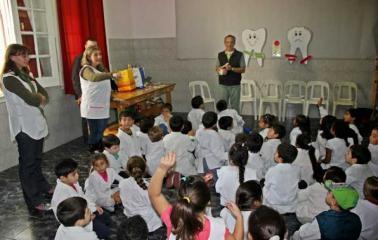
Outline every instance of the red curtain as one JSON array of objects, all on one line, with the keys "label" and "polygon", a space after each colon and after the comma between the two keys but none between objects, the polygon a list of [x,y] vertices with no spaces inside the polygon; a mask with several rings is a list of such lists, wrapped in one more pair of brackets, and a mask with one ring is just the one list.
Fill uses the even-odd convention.
[{"label": "red curtain", "polygon": [[103,0],[57,0],[57,9],[59,21],[59,25],[61,46],[63,64],[64,86],[66,94],[73,94],[73,89],[71,75],[72,64],[75,57],[83,52],[85,41],[89,38],[93,38],[97,41],[102,53],[104,65],[108,68],[108,57],[107,52],[105,28],[103,6]]}]

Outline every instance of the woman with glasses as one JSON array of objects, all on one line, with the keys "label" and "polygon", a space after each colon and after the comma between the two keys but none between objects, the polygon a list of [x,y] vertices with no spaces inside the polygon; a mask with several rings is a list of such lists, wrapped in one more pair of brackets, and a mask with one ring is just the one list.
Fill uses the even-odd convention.
[{"label": "woman with glasses", "polygon": [[48,133],[47,123],[43,112],[43,108],[47,103],[49,98],[46,91],[35,79],[29,70],[29,51],[27,47],[19,44],[11,44],[6,48],[4,64],[1,72],[2,88],[4,95],[9,116],[9,123],[11,140],[17,142],[19,155],[19,175],[25,201],[30,211],[36,210],[45,211],[49,210],[49,204],[44,203],[44,195],[54,193],[52,189],[42,173],[41,165],[44,139]]}]

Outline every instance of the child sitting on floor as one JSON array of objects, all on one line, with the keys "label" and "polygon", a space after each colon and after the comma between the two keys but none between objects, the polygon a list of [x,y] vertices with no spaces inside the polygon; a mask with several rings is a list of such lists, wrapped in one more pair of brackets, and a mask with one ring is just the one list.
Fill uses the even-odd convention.
[{"label": "child sitting on floor", "polygon": [[199,173],[202,173],[210,171],[214,171],[222,166],[226,165],[228,158],[228,153],[225,148],[221,137],[217,131],[216,124],[217,126],[217,114],[214,112],[206,112],[203,117],[202,122],[204,126],[204,129],[199,129],[196,133],[196,137],[198,142],[197,153],[198,158],[197,167]]},{"label": "child sitting on floor", "polygon": [[346,169],[345,174],[346,172],[346,183],[350,185],[355,188],[358,192],[361,198],[363,198],[363,188],[365,180],[369,177],[374,175],[373,174],[368,164],[371,159],[371,154],[367,147],[360,145],[354,145],[350,147],[348,152],[345,158],[347,163],[350,164],[350,167]]},{"label": "child sitting on floor", "polygon": [[[236,192],[236,204],[241,211],[243,217],[244,227],[244,239],[247,240],[248,236],[248,225],[249,215],[257,209],[262,205],[262,189],[260,185],[257,181],[251,180],[243,183],[239,186]],[[228,231],[232,232],[235,227],[235,218],[227,208],[225,208],[221,211],[220,215],[224,220]]]},{"label": "child sitting on floor", "polygon": [[137,133],[132,127],[134,123],[134,115],[130,112],[128,111],[124,111],[120,113],[119,118],[119,127],[117,135],[120,140],[120,152],[123,158],[124,157],[127,159],[132,156],[142,156],[142,149],[141,149],[139,137],[138,138]]},{"label": "child sitting on floor", "polygon": [[356,214],[360,217],[362,225],[361,235],[360,233],[359,239],[373,239],[377,238],[378,234],[378,223],[377,219],[378,213],[378,177],[370,177],[365,180],[364,186],[364,191],[363,189],[365,199],[360,198],[356,207],[351,211]]},{"label": "child sitting on floor", "polygon": [[134,156],[129,159],[126,167],[130,175],[130,177],[121,181],[119,185],[120,190],[120,194],[124,208],[124,213],[127,217],[131,217],[136,215],[140,215],[144,219],[147,224],[149,233],[152,234],[160,228],[162,227],[162,223],[160,219],[154,210],[150,202],[147,191],[148,185],[147,181],[143,177],[145,173],[146,169],[146,164],[144,159],[138,156]]},{"label": "child sitting on floor", "polygon": [[223,116],[225,117],[221,117],[218,121],[219,130],[218,131],[219,135],[222,137],[224,144],[226,150],[228,151],[230,148],[235,142],[235,133],[231,131],[232,127],[233,121],[232,117],[228,116]]},{"label": "child sitting on floor", "polygon": [[233,121],[233,124],[232,131],[236,134],[243,132],[243,127],[245,123],[243,119],[238,113],[235,109],[231,109],[227,108],[228,103],[224,100],[219,100],[216,105],[216,106],[218,113],[218,119],[222,118],[220,117],[228,116],[232,117]]},{"label": "child sitting on floor", "polygon": [[264,141],[267,136],[269,130],[273,125],[277,123],[277,119],[274,115],[270,114],[264,114],[259,118],[258,125],[260,129],[260,130],[259,134],[263,137]]},{"label": "child sitting on floor", "polygon": [[314,149],[310,144],[310,140],[311,140],[309,135],[305,133],[306,134],[301,134],[297,137],[295,146],[297,147],[298,153],[297,157],[293,163],[293,165],[298,166],[300,169],[300,179],[305,181],[308,185],[314,183],[313,173],[314,174],[311,157],[312,159],[316,161],[315,153]]},{"label": "child sitting on floor", "polygon": [[114,212],[114,208],[115,204],[121,203],[121,201],[118,188],[112,188],[112,184],[116,179],[119,183],[123,178],[116,173],[113,168],[109,168],[109,163],[105,155],[101,153],[93,155],[92,162],[92,171],[89,176],[87,180],[86,191],[86,195],[96,204],[109,211],[110,212]]},{"label": "child sitting on floor", "polygon": [[328,180],[325,182],[325,186],[328,190],[328,193],[326,197],[326,203],[330,206],[330,210],[323,212],[316,216],[314,220],[310,223],[307,223],[301,226],[299,230],[294,233],[292,240],[302,239],[355,239],[355,240],[359,238],[361,230],[361,219],[354,213],[350,212],[356,205],[359,199],[358,192],[353,188],[344,184],[338,184]]},{"label": "child sitting on floor", "polygon": [[328,192],[324,185],[324,181],[330,180],[335,183],[345,183],[346,179],[345,173],[340,167],[332,166],[324,173],[324,177],[319,174],[314,178],[318,181],[308,187],[308,188],[298,191],[298,202],[296,210],[297,218],[302,224],[311,222],[318,214],[329,209],[329,207],[324,200],[326,197]]},{"label": "child sitting on floor", "polygon": [[79,177],[78,168],[78,163],[71,159],[64,159],[55,166],[55,173],[57,177],[57,182],[51,202],[51,206],[56,217],[57,215],[57,208],[60,203],[66,199],[72,197],[81,197],[87,199],[88,207],[96,216],[93,221],[93,229],[96,233],[99,238],[106,238],[110,235],[110,231],[108,226],[110,220],[109,215],[105,213],[101,207],[95,205],[95,203],[85,196],[83,191],[81,187],[78,182]]},{"label": "child sitting on floor", "polygon": [[198,130],[200,125],[202,121],[202,118],[205,112],[204,109],[204,101],[202,97],[203,96],[195,96],[191,101],[192,108],[188,114],[187,119],[192,123],[192,127],[194,131]]},{"label": "child sitting on floor", "polygon": [[197,170],[195,164],[195,159],[194,152],[196,148],[196,142],[192,141],[190,137],[182,133],[181,132],[184,123],[184,119],[179,116],[173,116],[169,121],[171,132],[164,136],[163,140],[164,146],[166,152],[175,152],[177,158],[176,165],[174,171],[178,172],[185,176],[197,174]]},{"label": "child sitting on floor", "polygon": [[276,165],[275,161],[274,160],[274,155],[276,151],[279,144],[281,144],[281,140],[285,135],[286,131],[284,126],[280,125],[273,125],[269,130],[266,139],[263,144],[260,153],[261,151],[261,156],[264,162],[263,176],[268,171],[270,167]]},{"label": "child sitting on floor", "polygon": [[104,136],[102,140],[104,148],[103,154],[105,155],[108,160],[109,164],[109,167],[115,170],[119,175],[123,177],[127,177],[126,173],[122,167],[126,163],[127,159],[124,157],[120,156],[119,151],[120,153],[120,141],[118,137],[112,134],[108,134],[110,135]]},{"label": "child sitting on floor", "polygon": [[375,176],[378,176],[378,126],[375,126],[371,131],[370,137],[369,138],[369,142],[368,149],[370,150],[371,154],[371,160],[369,164],[370,167],[372,171]]},{"label": "child sitting on floor", "polygon": [[356,133],[358,140],[358,144],[362,144],[361,143],[363,139],[363,138],[360,133],[356,125],[355,126],[355,121],[357,116],[357,112],[356,109],[352,108],[351,108],[346,111],[345,112],[343,118],[345,123],[349,124],[349,127]]},{"label": "child sitting on floor", "polygon": [[219,218],[213,218],[205,215],[205,210],[210,200],[210,190],[204,181],[195,180],[191,177],[181,182],[178,194],[178,199],[172,206],[162,193],[162,186],[164,178],[170,169],[174,166],[176,161],[174,153],[168,153],[161,161],[159,166],[151,180],[148,191],[152,204],[166,226],[167,230],[167,239],[242,239],[243,235],[243,219],[239,208],[233,203],[229,203],[227,206],[235,217],[236,221],[235,228],[232,234],[227,233],[223,219]]},{"label": "child sitting on floor", "polygon": [[259,181],[264,178],[263,172],[264,166],[264,162],[262,159],[260,152],[261,149],[263,144],[263,139],[261,135],[257,133],[251,133],[248,137],[246,142],[245,143],[249,151],[249,156],[246,168],[254,169],[256,172],[257,180],[260,180]]},{"label": "child sitting on floor", "polygon": [[274,156],[274,160],[277,164],[268,170],[265,176],[265,181],[263,190],[264,204],[273,208],[283,215],[288,227],[289,237],[299,228],[300,224],[297,219],[295,211],[296,211],[297,201],[298,185],[300,181],[300,169],[292,164],[296,157],[298,152],[296,148],[290,144],[286,143],[282,143],[277,148],[277,150]]},{"label": "child sitting on floor", "polygon": [[306,134],[310,135],[310,122],[309,118],[304,115],[298,115],[294,118],[293,123],[293,125],[294,127],[290,133],[290,144],[293,144],[291,145],[296,146],[296,142],[297,138],[300,134],[306,133]]},{"label": "child sitting on floor", "polygon": [[249,218],[248,223],[248,240],[284,240],[288,239],[287,236],[287,228],[284,220],[282,216],[278,212],[271,208],[266,206],[260,206],[256,211],[252,212]]},{"label": "child sitting on floor", "polygon": [[55,236],[55,240],[84,240],[98,240],[97,234],[93,231],[92,220],[92,215],[90,210],[87,206],[87,202],[84,198],[78,197],[70,197],[60,203],[57,208],[57,217],[60,223],[60,225],[57,231]]},{"label": "child sitting on floor", "polygon": [[150,142],[147,146],[146,153],[145,157],[147,162],[148,172],[149,175],[152,176],[159,164],[162,157],[165,156],[165,150],[163,140],[163,131],[160,127],[156,126],[154,126],[149,130],[148,135]]},{"label": "child sitting on floor", "polygon": [[172,116],[172,105],[169,103],[165,103],[161,108],[161,113],[159,116],[155,117],[155,126],[158,126],[162,128],[163,130],[164,135],[168,134],[169,132],[169,123],[170,119]]},{"label": "child sitting on floor", "polygon": [[241,144],[234,144],[231,148],[229,152],[229,165],[221,167],[217,172],[218,179],[215,185],[215,189],[220,195],[220,204],[223,206],[232,201],[235,202],[235,194],[239,185],[243,183],[244,181],[255,180],[257,179],[256,175],[256,171],[250,168],[245,167],[248,160],[248,148]]}]

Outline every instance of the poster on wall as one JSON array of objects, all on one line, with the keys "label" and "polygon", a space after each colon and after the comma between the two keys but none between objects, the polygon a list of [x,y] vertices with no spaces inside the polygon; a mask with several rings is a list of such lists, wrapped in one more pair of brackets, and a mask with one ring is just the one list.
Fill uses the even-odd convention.
[{"label": "poster on wall", "polygon": [[297,53],[298,51],[302,58],[300,61],[300,64],[307,64],[310,59],[311,61],[312,57],[312,56],[308,54],[308,47],[310,42],[312,38],[312,34],[310,30],[307,28],[302,26],[300,27],[294,27],[290,29],[289,30],[287,34],[288,41],[290,45],[289,53],[285,55],[289,62],[291,64],[296,61],[298,57]]},{"label": "poster on wall", "polygon": [[244,47],[244,56],[247,67],[251,58],[256,60],[259,66],[262,67],[263,65],[264,54],[263,53],[263,48],[265,44],[266,40],[266,34],[267,36],[266,29],[264,28],[260,28],[256,30],[246,29],[242,32],[242,40]]}]

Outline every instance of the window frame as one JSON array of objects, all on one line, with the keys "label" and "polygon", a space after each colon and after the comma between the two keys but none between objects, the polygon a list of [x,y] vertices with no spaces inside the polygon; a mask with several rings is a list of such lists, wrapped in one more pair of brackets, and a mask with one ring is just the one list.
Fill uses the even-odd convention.
[{"label": "window frame", "polygon": [[[46,20],[47,32],[39,32],[35,31],[35,27],[33,25],[33,31],[21,31],[20,26],[20,21],[19,17],[18,10],[26,10],[30,13],[32,11],[41,11],[41,9],[25,7],[19,7],[16,0],[11,0],[12,13],[14,25],[14,33],[15,31],[16,42],[22,44],[22,35],[33,35],[34,42],[35,46],[35,54],[29,56],[36,59],[39,76],[35,79],[44,87],[48,87],[59,86],[63,88],[62,58],[60,46],[60,39],[59,30],[57,9],[56,0],[43,0],[45,8],[43,11],[46,15]],[[50,57],[51,71],[51,76],[45,77],[40,76],[41,72],[38,61],[40,59],[42,59],[38,57]],[[48,39],[49,45],[49,54],[43,55],[38,53],[38,47],[37,36],[46,35]],[[34,23],[34,14],[33,13],[29,16],[32,26]],[[0,99],[4,97],[2,96]]]}]

